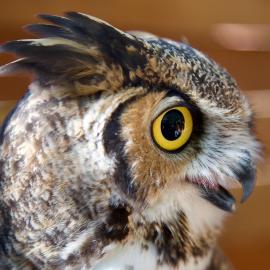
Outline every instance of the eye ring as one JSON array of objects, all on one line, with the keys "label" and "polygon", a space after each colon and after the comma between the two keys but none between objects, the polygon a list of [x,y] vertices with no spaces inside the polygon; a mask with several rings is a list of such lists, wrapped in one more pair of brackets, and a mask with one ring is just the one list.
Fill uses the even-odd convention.
[{"label": "eye ring", "polygon": [[193,129],[193,120],[192,115],[190,111],[187,107],[180,106],[176,106],[169,109],[160,114],[152,123],[152,136],[155,143],[162,149],[170,152],[177,151],[187,143],[192,133]]}]

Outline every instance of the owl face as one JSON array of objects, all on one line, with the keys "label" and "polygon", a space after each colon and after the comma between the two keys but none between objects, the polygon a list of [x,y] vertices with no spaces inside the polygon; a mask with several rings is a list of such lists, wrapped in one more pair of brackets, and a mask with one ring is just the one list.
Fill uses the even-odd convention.
[{"label": "owl face", "polygon": [[[84,131],[89,134],[86,145],[90,148],[83,151],[85,158],[92,157],[92,163],[88,173],[94,179],[110,177],[126,199],[139,207],[154,204],[167,187],[175,185],[175,190],[190,187],[196,191],[198,196],[210,202],[221,209],[231,211],[234,205],[234,199],[226,189],[234,179],[238,180],[244,186],[243,201],[247,198],[253,189],[255,178],[255,163],[259,146],[251,131],[252,114],[248,104],[235,82],[225,70],[200,52],[187,45],[141,33],[125,33],[93,17],[71,11],[64,17],[40,15],[52,24],[28,25],[28,30],[43,37],[39,39],[15,41],[2,45],[2,50],[19,54],[20,59],[1,68],[1,73],[22,69],[31,69],[37,76],[36,85],[48,93],[49,99],[61,99],[68,95],[72,98],[93,97],[88,110],[82,115]],[[88,167],[84,163],[82,170],[87,171]],[[71,133],[67,125],[65,133]],[[64,95],[59,89],[65,88]]]},{"label": "owl face", "polygon": [[114,173],[116,181],[124,192],[136,200],[153,204],[166,187],[172,184],[179,188],[191,185],[198,189],[203,197],[224,210],[230,211],[234,206],[234,199],[224,187],[228,187],[232,181],[236,179],[244,185],[244,200],[252,190],[255,175],[254,170],[254,154],[256,150],[257,144],[250,130],[250,113],[244,100],[240,106],[245,107],[234,113],[222,108],[214,107],[211,100],[191,99],[189,95],[178,89],[147,89],[139,88],[133,90],[135,95],[121,104],[111,117],[113,120],[106,125],[104,136],[104,143],[107,153],[115,156],[117,163]]}]

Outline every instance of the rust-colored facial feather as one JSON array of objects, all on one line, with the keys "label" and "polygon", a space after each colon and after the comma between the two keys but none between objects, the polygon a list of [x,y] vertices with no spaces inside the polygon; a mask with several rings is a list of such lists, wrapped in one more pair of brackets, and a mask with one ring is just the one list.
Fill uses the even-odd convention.
[{"label": "rust-colored facial feather", "polygon": [[[147,196],[149,201],[159,196],[159,192],[163,189],[169,178],[179,176],[183,167],[189,160],[182,159],[180,162],[176,154],[173,158],[170,154],[162,152],[153,141],[151,132],[152,118],[155,109],[165,96],[166,92],[165,91],[161,92],[152,92],[142,97],[128,106],[120,118],[122,129],[121,135],[123,140],[128,143],[126,144],[125,151],[128,162],[130,164],[132,176],[141,196]],[[192,160],[192,152],[190,156]]]}]

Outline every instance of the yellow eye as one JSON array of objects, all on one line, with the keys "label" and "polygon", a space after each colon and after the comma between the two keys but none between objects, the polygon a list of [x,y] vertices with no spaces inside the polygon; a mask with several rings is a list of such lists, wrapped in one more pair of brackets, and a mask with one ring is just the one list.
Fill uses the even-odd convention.
[{"label": "yellow eye", "polygon": [[192,116],[188,108],[179,106],[179,107],[170,108],[170,109],[164,112],[155,119],[152,126],[152,135],[154,140],[159,147],[167,151],[173,151],[177,150],[183,146],[187,142],[191,135],[193,128],[193,123]]}]

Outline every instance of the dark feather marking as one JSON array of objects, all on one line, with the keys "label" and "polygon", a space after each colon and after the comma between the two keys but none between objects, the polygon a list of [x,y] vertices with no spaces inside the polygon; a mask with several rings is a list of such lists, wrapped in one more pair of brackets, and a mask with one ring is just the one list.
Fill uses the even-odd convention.
[{"label": "dark feather marking", "polygon": [[166,223],[161,223],[153,222],[145,226],[147,229],[145,236],[145,240],[151,242],[155,245],[159,257],[158,261],[158,265],[169,264],[175,267],[178,265],[180,261],[187,261],[190,254],[194,257],[203,257],[209,251],[210,247],[207,241],[202,237],[199,242],[194,242],[190,234],[188,226],[188,221],[186,216],[183,212],[179,212],[177,219]]},{"label": "dark feather marking", "polygon": [[[87,35],[97,42],[101,50],[106,56],[107,53],[110,57],[107,59],[113,62],[117,62],[123,67],[126,72],[126,78],[129,78],[128,71],[131,70],[135,70],[139,65],[142,69],[146,66],[147,61],[145,53],[145,49],[142,42],[138,39],[129,38],[125,35],[117,30],[113,27],[104,23],[95,21],[84,15],[79,13],[73,12],[67,12],[66,15],[75,23],[77,27],[84,30],[86,35]],[[132,46],[137,50],[128,52],[128,46]]]},{"label": "dark feather marking", "polygon": [[[2,256],[6,256],[9,253],[8,250],[6,243],[7,243],[7,239],[9,235],[10,231],[10,217],[7,210],[8,209],[4,204],[4,203],[0,201],[0,259]],[[1,181],[0,183],[0,188],[1,186]],[[1,259],[0,261],[1,263]]]},{"label": "dark feather marking", "polygon": [[[96,41],[92,38],[91,33],[89,36],[89,33],[85,30],[86,26],[85,25],[81,26],[78,25],[74,22],[68,18],[46,14],[41,14],[38,16],[42,19],[52,23],[56,25],[60,28],[70,34],[65,36],[59,36],[61,37],[81,43],[85,45],[91,45],[95,44]],[[35,30],[38,31],[38,24]]]},{"label": "dark feather marking", "polygon": [[[94,21],[87,17],[83,24],[79,22],[75,19],[70,18],[69,16],[65,17],[61,17],[50,15],[49,15],[44,14],[39,16],[39,17],[55,24],[63,27],[64,29],[69,30],[78,37],[87,39],[95,42],[96,41],[94,40],[99,41],[95,39],[95,33],[96,29],[95,28],[95,24],[101,24],[98,22]],[[93,21],[92,25],[88,22],[92,22]],[[81,18],[84,15],[80,15]]]},{"label": "dark feather marking", "polygon": [[103,242],[108,244],[112,241],[120,241],[124,239],[128,234],[129,233],[128,222],[128,217],[130,214],[126,205],[120,205],[116,206],[114,205],[110,205],[109,213],[105,221],[97,229],[95,234],[96,234],[97,239],[102,239]]},{"label": "dark feather marking", "polygon": [[26,57],[32,57],[38,61],[38,58],[42,63],[42,61],[46,62],[48,57],[56,60],[58,59],[65,60],[65,58],[75,60],[84,61],[89,62],[94,64],[98,63],[94,57],[79,50],[74,47],[69,46],[60,44],[48,46],[44,46],[38,42],[28,41],[14,41],[8,42],[2,46],[3,51],[13,52],[21,56]]},{"label": "dark feather marking", "polygon": [[[40,81],[46,82],[44,84],[49,84],[52,80],[57,82],[65,79],[67,81],[79,80],[84,75],[79,75],[81,71],[87,70],[89,65],[93,66],[97,64],[99,61],[89,54],[87,54],[72,47],[64,45],[41,46],[32,42],[26,41],[13,41],[5,44],[2,48],[4,50],[14,52],[26,58],[24,58],[8,67],[9,68],[14,70],[19,69],[26,69],[34,71],[38,73]],[[92,75],[94,78],[95,74]]]},{"label": "dark feather marking", "polygon": [[47,14],[39,14],[38,17],[44,20],[52,23],[63,27],[67,29],[74,29],[74,25],[71,20],[65,17],[53,15]]},{"label": "dark feather marking", "polygon": [[[115,193],[111,189],[111,183],[105,180],[95,184],[96,186],[87,188],[87,193],[91,195],[92,191],[94,196],[97,196],[94,202],[93,201],[87,210],[86,208],[87,219],[90,221],[93,220],[99,221],[98,225],[94,229],[94,236],[89,237],[89,241],[87,241],[77,250],[73,253],[69,255],[68,259],[63,263],[70,265],[76,264],[80,259],[95,256],[102,256],[101,252],[103,248],[113,242],[120,242],[126,238],[129,233],[128,218],[131,212],[130,207]],[[77,194],[77,199],[78,206],[85,203],[83,196],[78,199],[78,194],[72,190],[70,194]],[[104,205],[104,193],[110,193],[108,200]],[[90,216],[87,212],[91,212]],[[81,206],[78,208],[82,209]]]},{"label": "dark feather marking", "polygon": [[72,33],[61,27],[55,25],[43,24],[29,24],[31,25],[26,25],[24,28],[28,31],[38,36],[45,37],[59,37],[67,39],[71,39],[73,38]]},{"label": "dark feather marking", "polygon": [[137,97],[133,97],[120,104],[116,110],[112,114],[104,129],[103,138],[105,150],[109,155],[111,153],[116,155],[116,161],[117,166],[115,170],[114,177],[115,182],[121,189],[124,193],[133,198],[134,198],[136,193],[137,189],[132,183],[132,178],[130,173],[130,169],[124,151],[125,147],[125,143],[120,136],[121,130],[120,117],[126,107],[130,104],[135,101]]},{"label": "dark feather marking", "polygon": [[105,75],[99,74],[91,74],[93,75],[86,76],[79,79],[77,81],[82,84],[87,85],[98,85],[96,84],[100,83],[105,80]]},{"label": "dark feather marking", "polygon": [[[49,15],[40,15],[41,18],[61,26],[67,29],[71,30],[74,35],[77,35],[78,40],[82,41],[84,40],[88,41],[88,44],[97,44],[101,50],[104,55],[108,55],[110,56],[107,60],[114,62],[120,61],[121,65],[122,66],[132,70],[136,68],[139,64],[142,68],[146,64],[147,60],[143,54],[140,54],[140,51],[145,53],[145,49],[142,42],[138,39],[129,38],[124,34],[120,32],[113,27],[104,23],[90,18],[82,14],[75,12],[66,12],[67,18]],[[128,46],[133,46],[137,50],[134,52],[128,52],[127,49]]]}]

